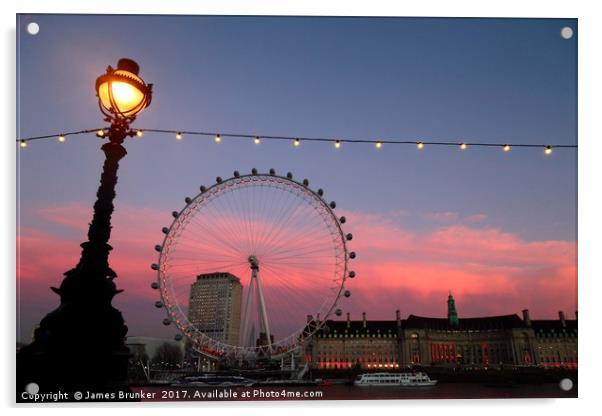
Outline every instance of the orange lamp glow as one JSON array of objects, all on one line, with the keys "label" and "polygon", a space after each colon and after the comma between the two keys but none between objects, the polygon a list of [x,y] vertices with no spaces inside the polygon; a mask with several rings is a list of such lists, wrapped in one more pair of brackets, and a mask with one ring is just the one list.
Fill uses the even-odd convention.
[{"label": "orange lamp glow", "polygon": [[139,67],[133,60],[123,58],[119,60],[116,70],[109,66],[106,73],[97,78],[96,83],[96,90],[101,110],[107,117],[127,120],[131,120],[146,107],[151,103],[152,84],[146,84],[138,75]]}]

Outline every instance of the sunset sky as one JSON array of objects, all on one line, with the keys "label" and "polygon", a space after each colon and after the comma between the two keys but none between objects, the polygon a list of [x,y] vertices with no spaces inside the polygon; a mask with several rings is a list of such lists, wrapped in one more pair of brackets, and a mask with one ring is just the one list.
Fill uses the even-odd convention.
[{"label": "sunset sky", "polygon": [[[21,15],[17,21],[18,104],[17,135],[24,137],[104,126],[94,93],[94,79],[123,56],[138,61],[143,79],[154,84],[153,104],[138,117],[133,127],[294,136],[562,144],[577,144],[577,21],[573,19],[467,19],[100,16]],[[196,195],[200,184],[212,184],[216,176],[228,177],[234,170],[289,171],[323,189],[337,204],[337,214],[347,215],[346,229],[355,235],[349,247],[359,254],[353,265],[358,277],[348,285],[353,295],[340,306],[356,320],[365,310],[369,319],[393,319],[396,313],[445,317],[447,293],[453,291],[460,317],[516,313],[529,307],[532,318],[555,318],[561,309],[571,317],[577,308],[576,224],[577,158],[575,149],[558,149],[549,157],[540,149],[470,148],[466,151],[444,147],[384,146],[380,151],[367,144],[345,144],[338,152],[328,143],[304,143],[297,149],[287,142],[266,142],[256,147],[250,140],[225,140],[217,146],[210,138],[187,137],[177,142],[173,136],[149,133],[125,143],[129,155],[121,161],[113,221],[111,265],[119,275],[116,284],[126,291],[115,298],[115,306],[123,312],[132,336],[173,336],[176,328],[161,325],[165,313],[152,306],[159,294],[150,288],[156,254],[152,247],[162,240],[161,228],[172,222],[170,211],[182,209],[184,197]],[[76,265],[91,216],[103,157],[100,140],[93,135],[69,137],[63,145],[53,139],[33,142],[25,151],[18,150],[19,233],[18,238],[18,339],[27,341],[35,324],[58,304],[58,297],[47,288],[60,285],[62,273]],[[41,26],[34,37],[24,29],[33,20]],[[576,35],[566,40],[559,35],[563,27],[570,26]]]}]

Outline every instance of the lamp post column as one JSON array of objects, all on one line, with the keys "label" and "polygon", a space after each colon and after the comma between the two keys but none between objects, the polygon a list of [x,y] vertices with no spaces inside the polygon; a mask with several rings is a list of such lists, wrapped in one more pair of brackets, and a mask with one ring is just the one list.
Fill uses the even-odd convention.
[{"label": "lamp post column", "polygon": [[101,147],[105,156],[99,187],[97,191],[97,199],[94,205],[94,211],[92,221],[89,226],[88,235],[88,241],[81,245],[83,249],[79,263],[76,268],[88,274],[97,275],[102,278],[108,277],[113,278],[117,276],[109,266],[108,257],[112,247],[108,244],[112,228],[111,219],[114,208],[113,201],[115,197],[115,187],[118,179],[117,174],[119,162],[127,153],[126,149],[121,145],[126,135],[125,129],[112,126],[109,132],[109,141]]}]

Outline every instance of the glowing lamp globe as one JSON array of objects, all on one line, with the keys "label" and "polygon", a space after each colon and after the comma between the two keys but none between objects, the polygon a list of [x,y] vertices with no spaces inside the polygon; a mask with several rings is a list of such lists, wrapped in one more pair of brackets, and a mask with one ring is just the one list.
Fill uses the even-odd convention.
[{"label": "glowing lamp globe", "polygon": [[146,84],[139,76],[139,67],[137,63],[130,59],[124,58],[118,61],[117,68],[108,67],[106,73],[98,77],[96,81],[96,90],[99,101],[99,105],[102,113],[112,120],[116,120],[132,121],[136,116],[139,113],[150,104],[152,93],[152,84]]}]

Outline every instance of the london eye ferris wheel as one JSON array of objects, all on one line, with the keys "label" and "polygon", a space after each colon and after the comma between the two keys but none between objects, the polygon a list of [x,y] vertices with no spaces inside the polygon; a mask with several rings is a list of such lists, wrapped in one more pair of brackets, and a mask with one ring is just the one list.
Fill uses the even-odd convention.
[{"label": "london eye ferris wheel", "polygon": [[297,182],[291,173],[281,177],[272,169],[265,175],[254,170],[246,176],[237,172],[229,179],[216,178],[216,183],[209,187],[201,186],[197,196],[185,199],[186,204],[182,210],[172,212],[174,219],[170,227],[162,228],[165,236],[162,244],[155,247],[159,254],[158,262],[151,267],[157,271],[157,280],[152,283],[152,288],[160,290],[161,298],[155,305],[166,310],[165,326],[174,324],[180,332],[175,339],[187,338],[196,350],[211,356],[247,356],[261,354],[275,356],[292,350],[318,330],[331,315],[342,315],[337,305],[341,297],[350,297],[350,292],[346,287],[347,279],[355,277],[355,272],[349,270],[348,261],[356,256],[347,246],[353,235],[344,233],[342,228],[347,218],[335,216],[335,202],[326,202],[323,189],[312,190],[307,179]]}]

